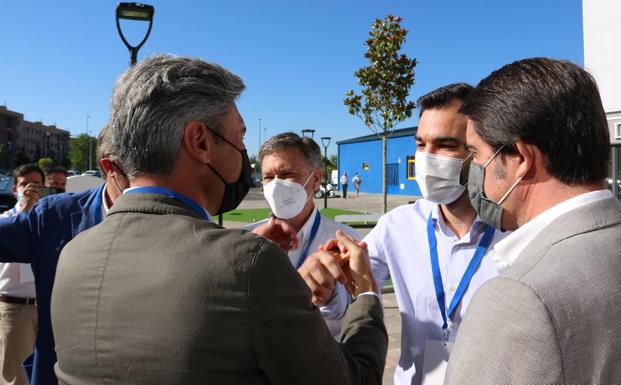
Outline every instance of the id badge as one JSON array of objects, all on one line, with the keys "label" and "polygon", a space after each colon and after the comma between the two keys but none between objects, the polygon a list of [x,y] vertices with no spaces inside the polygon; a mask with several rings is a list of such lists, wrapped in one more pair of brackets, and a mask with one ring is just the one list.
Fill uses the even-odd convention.
[{"label": "id badge", "polygon": [[425,345],[423,367],[421,385],[443,385],[449,357],[451,351],[452,351],[454,343],[427,339]]}]

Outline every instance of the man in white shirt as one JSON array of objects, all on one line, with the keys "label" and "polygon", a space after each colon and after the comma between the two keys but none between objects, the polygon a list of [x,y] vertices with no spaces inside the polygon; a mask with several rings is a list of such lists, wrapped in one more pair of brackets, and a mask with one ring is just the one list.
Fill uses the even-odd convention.
[{"label": "man in white shirt", "polygon": [[[276,221],[286,221],[297,234],[297,247],[286,250],[293,265],[299,270],[308,255],[318,250],[319,247],[335,236],[336,231],[340,230],[357,240],[361,238],[360,234],[352,228],[321,215],[315,206],[312,197],[320,186],[322,175],[320,148],[314,140],[289,132],[274,136],[264,143],[259,152],[263,181],[264,194],[272,211],[273,217],[246,227],[259,234],[263,234],[259,227],[269,227]],[[335,339],[340,336],[341,322],[351,298],[343,285],[339,283],[330,282],[331,286],[330,294],[325,298],[321,298],[321,293],[313,299],[316,305],[331,300],[333,304],[330,308],[320,307],[322,315]],[[263,235],[270,239],[269,235]]]},{"label": "man in white shirt", "polygon": [[[457,112],[472,88],[469,84],[458,83],[439,88],[421,97],[418,101],[421,112],[416,138],[416,178],[424,198],[413,204],[401,206],[382,216],[373,230],[365,238],[374,274],[380,288],[391,277],[402,318],[401,343],[401,356],[394,376],[396,385],[441,384],[450,347],[462,318],[476,289],[498,273],[489,259],[484,257],[504,235],[481,222],[469,201],[465,186],[467,166],[470,158],[466,146],[466,118]],[[309,260],[306,267],[308,271],[319,271],[323,269],[318,261]],[[311,279],[305,279],[313,291],[320,289]]]},{"label": "man in white shirt", "polygon": [[493,261],[503,269],[501,276],[487,282],[476,294],[460,330],[450,361],[445,384],[621,384],[621,275],[621,205],[605,187],[609,161],[610,143],[608,124],[595,81],[585,70],[569,62],[543,58],[532,58],[511,63],[493,72],[472,91],[460,110],[467,118],[467,143],[473,154],[468,183],[469,197],[482,219],[495,227],[515,231],[496,246]]},{"label": "man in white shirt", "polygon": [[[21,385],[29,384],[21,364],[32,353],[35,343],[37,328],[37,314],[34,276],[30,264],[20,263],[0,263],[0,378],[2,383]],[[38,189],[44,182],[44,173],[37,165],[33,164],[19,166],[14,172],[14,180],[13,193],[18,197],[15,207],[3,213],[0,217],[9,217],[17,215],[17,213],[28,210],[36,204],[40,196]]]}]

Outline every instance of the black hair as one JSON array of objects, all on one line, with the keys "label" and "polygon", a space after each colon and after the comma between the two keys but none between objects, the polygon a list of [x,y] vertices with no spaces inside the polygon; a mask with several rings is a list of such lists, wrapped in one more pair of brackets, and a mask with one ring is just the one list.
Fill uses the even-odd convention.
[{"label": "black hair", "polygon": [[45,170],[45,174],[48,175],[52,173],[62,173],[66,176],[68,175],[67,173],[67,169],[64,167],[60,165],[57,165],[53,167]]},{"label": "black hair", "polygon": [[521,139],[525,142],[536,145],[547,158],[546,171],[564,184],[587,184],[601,182],[607,176],[610,145],[608,124],[596,83],[589,73],[571,62],[546,58],[530,58],[506,65],[485,77],[466,99],[459,111],[473,121],[476,133],[495,151],[504,145],[502,153],[515,153],[515,141]]},{"label": "black hair", "polygon": [[466,83],[453,83],[448,85],[438,88],[420,97],[416,103],[420,110],[419,117],[422,116],[423,112],[427,109],[437,108],[446,106],[456,100],[464,101],[474,87]]},{"label": "black hair", "polygon": [[41,176],[41,181],[44,182],[45,180],[45,176],[43,172],[40,167],[36,164],[32,163],[34,164],[25,164],[18,167],[16,169],[13,174],[14,180],[14,184],[17,185],[18,180],[18,177],[24,177],[24,176],[33,172],[38,172]]}]

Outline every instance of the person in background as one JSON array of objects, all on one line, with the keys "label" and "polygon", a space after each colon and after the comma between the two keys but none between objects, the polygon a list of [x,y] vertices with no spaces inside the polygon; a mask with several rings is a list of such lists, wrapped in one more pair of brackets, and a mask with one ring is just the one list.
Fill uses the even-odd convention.
[{"label": "person in background", "polygon": [[[290,132],[274,136],[266,141],[262,146],[259,153],[259,161],[261,165],[264,195],[272,211],[272,217],[247,227],[247,229],[252,230],[279,220],[285,221],[292,226],[297,234],[298,247],[287,251],[292,264],[299,269],[307,257],[335,236],[336,231],[340,230],[354,239],[361,239],[360,234],[352,228],[321,215],[316,207],[312,198],[320,186],[322,176],[320,147],[310,138],[302,137]],[[351,298],[343,285],[337,282],[332,301],[338,305],[328,309],[322,307],[320,310],[333,336],[339,339],[341,322]],[[320,301],[316,297],[315,304]]]},{"label": "person in background", "polygon": [[[20,262],[30,269],[31,265],[34,273],[34,281],[32,285],[36,284],[37,307],[32,309],[38,313],[38,325],[33,361],[27,368],[30,372],[31,385],[53,385],[58,383],[54,371],[56,361],[55,346],[50,316],[50,301],[58,259],[62,248],[80,232],[100,222],[116,199],[129,184],[116,157],[110,151],[109,127],[104,127],[99,135],[97,147],[97,155],[106,183],[100,187],[77,193],[65,193],[52,195],[43,198],[31,209],[33,202],[25,204],[24,211],[13,217],[0,220],[0,262]],[[40,179],[39,185],[43,183],[43,172]],[[32,345],[28,353],[32,352]]]},{"label": "person in background", "polygon": [[67,171],[64,167],[60,166],[56,166],[51,169],[46,170],[46,175],[45,186],[59,189],[64,192],[66,189],[67,175]]},{"label": "person in background", "polygon": [[361,184],[361,178],[357,172],[356,172],[352,179],[352,182],[356,193],[356,197],[360,196],[359,195]]},{"label": "person in background", "polygon": [[460,109],[467,118],[467,144],[473,154],[468,185],[470,199],[482,220],[496,228],[515,231],[496,246],[492,259],[503,270],[501,276],[490,280],[476,292],[461,328],[448,366],[446,384],[620,384],[621,380],[621,234],[621,204],[606,188],[610,151],[609,128],[596,83],[587,71],[570,62],[545,58],[531,58],[505,65],[482,80]]},{"label": "person in background", "polygon": [[346,199],[347,197],[348,181],[348,177],[346,172],[344,172],[341,177],[340,180],[341,185],[343,190],[343,198]]},{"label": "person in background", "polygon": [[[464,83],[455,83],[433,90],[419,99],[420,117],[416,138],[416,179],[424,198],[396,208],[380,218],[377,224],[363,240],[367,245],[374,275],[380,288],[388,278],[392,280],[402,320],[401,339],[401,356],[394,375],[396,385],[442,384],[450,350],[474,293],[484,282],[497,275],[497,270],[488,255],[505,235],[482,221],[471,204],[465,186],[471,155],[466,146],[466,117],[458,112],[473,87]],[[313,293],[324,290],[310,274],[318,275],[327,270],[320,261],[310,257],[303,268],[311,273],[302,274]]]},{"label": "person in background", "polygon": [[[21,364],[32,354],[35,343],[37,328],[37,309],[36,304],[35,281],[30,264],[24,263],[7,263],[1,251],[0,253],[0,299],[0,383],[5,384],[28,385],[28,380]],[[38,189],[43,185],[44,177],[43,171],[35,164],[26,164],[18,167],[14,173],[13,193],[17,196],[17,203],[13,208],[3,213],[0,218],[12,217],[23,211],[27,211],[36,204],[40,196]]]}]

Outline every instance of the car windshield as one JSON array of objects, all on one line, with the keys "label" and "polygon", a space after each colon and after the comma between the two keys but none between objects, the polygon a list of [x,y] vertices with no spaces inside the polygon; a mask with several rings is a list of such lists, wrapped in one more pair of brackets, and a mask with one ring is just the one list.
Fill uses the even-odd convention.
[{"label": "car windshield", "polygon": [[12,188],[13,182],[11,177],[6,176],[2,176],[1,178],[0,176],[0,192],[10,192]]}]

